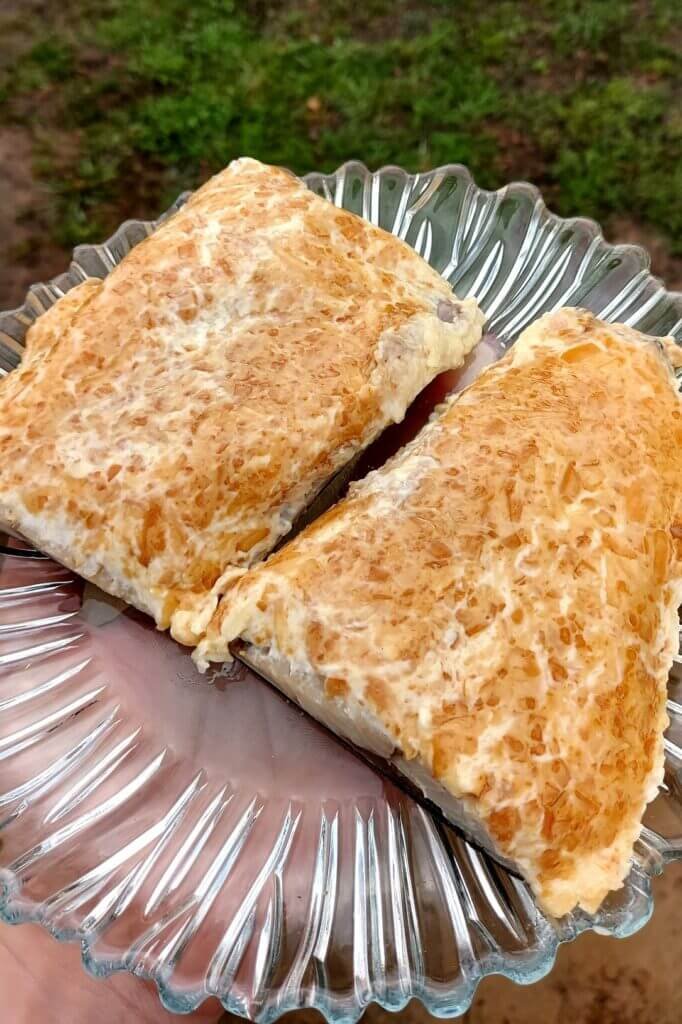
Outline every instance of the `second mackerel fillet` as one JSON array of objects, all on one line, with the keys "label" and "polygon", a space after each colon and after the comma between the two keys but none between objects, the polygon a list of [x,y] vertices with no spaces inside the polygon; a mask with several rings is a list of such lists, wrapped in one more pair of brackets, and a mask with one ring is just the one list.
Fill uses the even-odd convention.
[{"label": "second mackerel fillet", "polygon": [[391,461],[356,484],[347,498],[260,567],[234,575],[196,656],[203,662],[227,658],[231,641],[240,638],[251,662],[310,713],[351,742],[390,762],[469,834],[524,873],[546,911],[559,916],[579,906],[591,913],[625,878],[645,807],[662,783],[667,676],[677,647],[678,606],[682,597],[682,407],[672,368],[675,346],[599,320],[586,311],[565,309],[544,317],[526,331],[505,358],[489,368]]}]

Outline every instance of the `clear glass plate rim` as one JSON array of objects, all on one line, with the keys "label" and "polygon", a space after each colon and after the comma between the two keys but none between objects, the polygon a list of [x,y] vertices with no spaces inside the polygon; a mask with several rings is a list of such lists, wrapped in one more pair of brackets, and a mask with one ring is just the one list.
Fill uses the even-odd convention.
[{"label": "clear glass plate rim", "polygon": [[[668,288],[663,280],[651,273],[651,257],[646,248],[636,243],[612,243],[605,238],[601,225],[594,219],[582,216],[562,217],[548,207],[538,186],[526,180],[515,180],[491,191],[478,186],[470,170],[462,163],[447,163],[428,171],[412,173],[395,164],[385,164],[373,172],[360,160],[347,160],[332,172],[311,171],[300,177],[309,187],[314,180],[330,181],[350,172],[356,172],[365,180],[392,174],[417,184],[421,180],[428,181],[437,176],[457,175],[464,179],[481,196],[502,198],[513,193],[522,192],[533,199],[543,220],[568,228],[582,229],[616,255],[632,254],[640,264],[642,271],[646,271],[652,284],[664,290],[666,296],[678,306],[682,317],[682,292]],[[143,227],[148,234],[180,207],[192,193],[185,190],[158,218],[150,220],[136,218],[126,219],[104,242],[79,244],[74,248],[71,263],[65,271],[44,282],[37,282],[30,286],[25,301],[15,308],[0,311],[0,318],[15,317],[25,323],[31,323],[35,316],[29,308],[30,297],[38,287],[52,287],[61,291],[60,281],[72,271],[83,277],[78,264],[78,255],[87,249],[107,253],[119,238],[132,229]]]}]

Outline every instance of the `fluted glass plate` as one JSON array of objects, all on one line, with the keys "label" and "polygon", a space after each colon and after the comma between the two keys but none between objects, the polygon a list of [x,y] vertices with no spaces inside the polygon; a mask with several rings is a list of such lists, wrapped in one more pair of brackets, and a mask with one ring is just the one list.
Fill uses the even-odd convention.
[{"label": "fluted glass plate", "polygon": [[[200,678],[186,651],[152,628],[148,620],[7,537],[0,558],[0,915],[9,922],[37,921],[63,941],[80,941],[85,967],[99,976],[123,969],[154,980],[167,1008],[187,1012],[213,994],[231,1011],[267,1022],[296,1007],[315,1006],[334,1022],[355,1021],[372,999],[397,1010],[415,995],[435,1014],[452,1017],[467,1009],[480,977],[495,971],[527,984],[550,970],[558,944],[589,928],[622,937],[642,926],[652,912],[651,877],[682,853],[682,676],[675,666],[670,682],[665,786],[648,811],[627,882],[592,918],[580,912],[555,921],[538,910],[526,885],[396,789],[244,668]],[[392,167],[373,174],[355,162],[328,176],[313,174],[305,180],[314,191],[402,236],[451,281],[460,295],[475,294],[488,316],[488,330],[504,347],[538,314],[561,305],[580,305],[655,334],[674,333],[682,342],[682,300],[650,276],[646,253],[635,246],[608,246],[592,221],[559,219],[548,212],[534,187],[518,183],[491,194],[477,188],[464,168],[452,166],[414,177]],[[22,309],[0,315],[0,367],[7,373],[20,361],[27,326],[69,288],[87,276],[104,276],[156,223],[128,222],[105,245],[78,247],[68,274],[32,288]]]}]

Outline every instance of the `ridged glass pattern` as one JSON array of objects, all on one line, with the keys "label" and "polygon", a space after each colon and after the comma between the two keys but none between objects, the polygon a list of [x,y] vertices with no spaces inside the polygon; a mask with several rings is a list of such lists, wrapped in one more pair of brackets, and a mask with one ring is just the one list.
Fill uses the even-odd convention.
[{"label": "ridged glass pattern", "polygon": [[[434,1013],[453,1017],[467,1009],[479,979],[492,971],[529,983],[552,967],[558,944],[589,928],[624,936],[642,926],[652,912],[651,877],[682,854],[682,668],[675,666],[670,680],[665,787],[647,813],[627,884],[593,918],[581,913],[552,921],[538,910],[526,885],[388,783],[243,667],[200,678],[186,652],[144,618],[7,537],[0,559],[0,915],[8,922],[36,921],[64,941],[80,941],[85,966],[99,976],[123,969],[155,980],[163,1003],[174,1012],[189,1011],[213,994],[230,1010],[265,1022],[302,1005],[318,1007],[331,1022],[354,1022],[372,999],[397,1010],[415,995]],[[332,176],[309,175],[309,187],[405,238],[464,294],[475,294],[488,316],[488,330],[508,345],[532,318],[558,305],[577,304],[656,334],[682,334],[682,301],[649,275],[647,254],[634,246],[608,246],[592,221],[563,221],[548,213],[534,187],[518,183],[495,193],[482,192],[460,166],[413,177],[393,167],[372,174],[359,164],[347,164]],[[9,372],[20,360],[27,325],[84,276],[105,275],[156,224],[128,221],[105,245],[78,247],[67,275],[32,288],[22,309],[0,315],[0,367]]]}]

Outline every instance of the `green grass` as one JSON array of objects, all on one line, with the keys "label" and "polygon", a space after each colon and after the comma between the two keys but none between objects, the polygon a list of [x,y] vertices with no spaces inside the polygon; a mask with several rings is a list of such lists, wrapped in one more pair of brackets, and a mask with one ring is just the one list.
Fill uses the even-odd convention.
[{"label": "green grass", "polygon": [[466,0],[369,0],[356,5],[334,0],[229,3],[221,0],[109,0],[105,5],[69,0],[66,16],[9,67],[0,83],[0,117],[23,119],[34,129],[37,167],[54,194],[54,233],[64,245],[101,236],[125,215],[150,214],[236,156],[245,153],[301,171],[330,168],[353,156],[375,166],[391,161],[416,170],[452,160],[467,163],[482,186],[498,187],[511,177],[530,177],[546,190],[557,211],[607,220],[617,214],[654,226],[682,254],[682,78],[677,55],[682,32],[678,0],[507,3]]}]

